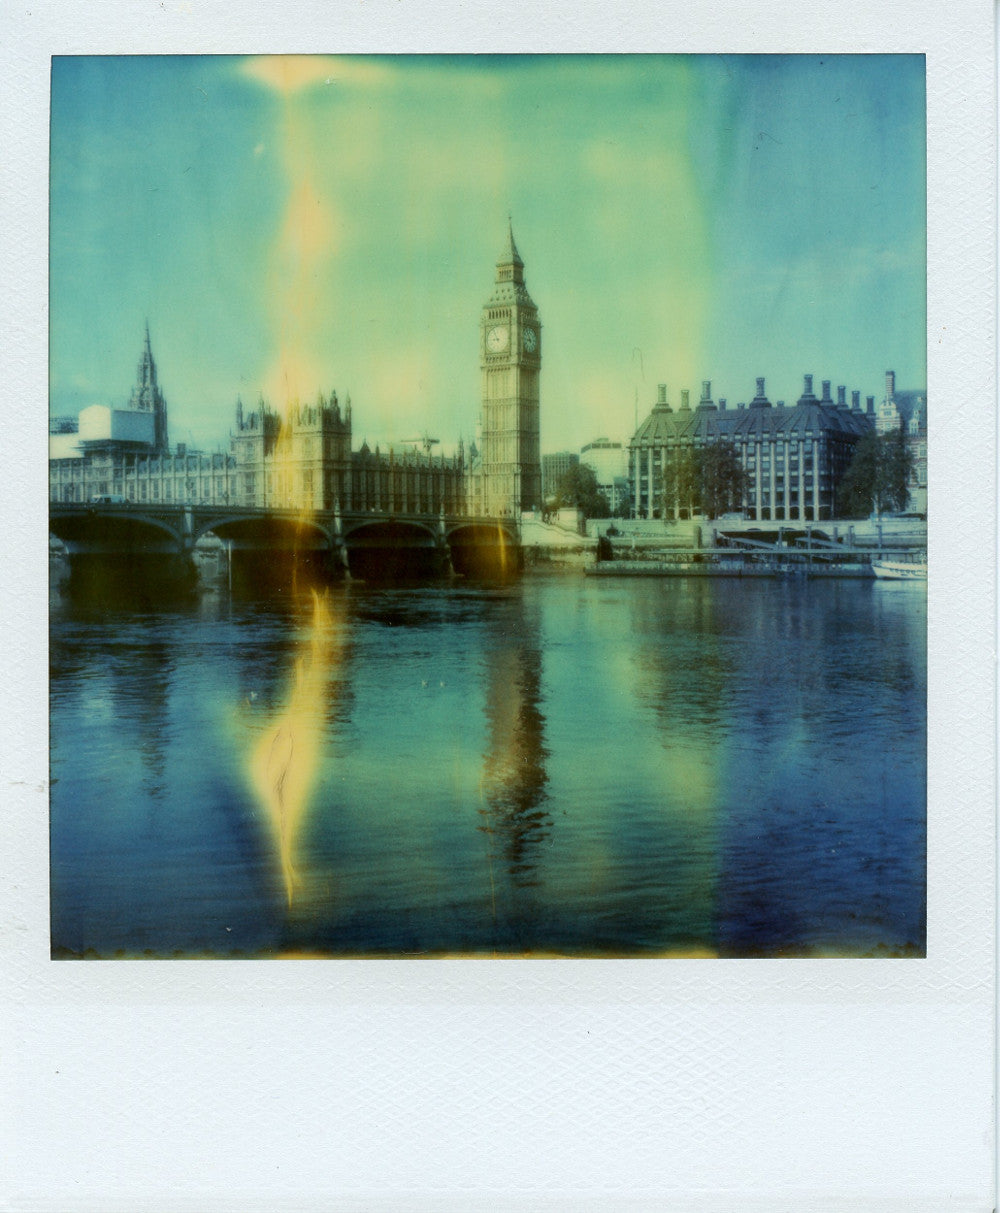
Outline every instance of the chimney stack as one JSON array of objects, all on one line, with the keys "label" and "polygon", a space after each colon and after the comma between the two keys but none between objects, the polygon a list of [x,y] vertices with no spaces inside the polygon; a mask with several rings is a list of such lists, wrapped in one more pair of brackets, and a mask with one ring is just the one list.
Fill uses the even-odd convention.
[{"label": "chimney stack", "polygon": [[804,387],[803,394],[805,397],[809,397],[813,396],[813,374],[804,374]]},{"label": "chimney stack", "polygon": [[852,412],[856,413],[861,411],[860,402],[860,391],[856,390],[852,390]]},{"label": "chimney stack", "polygon": [[832,399],[830,393],[831,381],[824,381],[822,383],[822,396],[821,403],[832,404]]},{"label": "chimney stack", "polygon": [[867,407],[866,410],[869,415],[874,415],[875,410],[874,405],[874,396],[866,396],[866,403]]},{"label": "chimney stack", "polygon": [[727,402],[726,398],[720,398],[718,403],[720,411],[725,411],[727,407]]},{"label": "chimney stack", "polygon": [[681,394],[681,403],[680,408],[683,410],[689,410],[689,398],[690,394],[688,389],[682,389]]},{"label": "chimney stack", "polygon": [[657,404],[666,404],[666,384],[662,383],[658,385],[657,392]]},{"label": "chimney stack", "polygon": [[885,377],[885,385],[886,399],[891,402],[894,398],[895,380],[895,372],[887,369]]},{"label": "chimney stack", "polygon": [[846,385],[838,385],[838,399],[837,401],[838,407],[846,407]]},{"label": "chimney stack", "polygon": [[765,381],[764,377],[756,377],[756,398],[761,399],[765,398]]},{"label": "chimney stack", "polygon": [[702,388],[701,403],[709,403],[711,400],[711,382],[707,380],[702,382]]}]

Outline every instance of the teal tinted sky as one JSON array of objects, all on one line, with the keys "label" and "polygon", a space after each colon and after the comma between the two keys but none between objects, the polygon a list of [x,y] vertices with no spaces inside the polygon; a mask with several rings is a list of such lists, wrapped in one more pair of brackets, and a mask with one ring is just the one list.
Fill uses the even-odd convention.
[{"label": "teal tinted sky", "polygon": [[771,400],[797,398],[804,372],[880,398],[886,368],[907,388],[926,383],[924,62],[922,56],[651,56],[469,57],[265,60],[202,57],[58,58],[53,62],[51,152],[51,412],[59,414],[128,398],[147,318],[170,413],[171,438],[213,447],[226,441],[236,400],[351,391],[357,441],[400,441],[428,431],[448,444],[473,434],[479,407],[479,314],[489,293],[509,214],[543,326],[542,449],[574,448],[599,435],[626,438],[665,381],[672,401],[705,379],[732,405],[754,396],[754,376],[764,375]]}]

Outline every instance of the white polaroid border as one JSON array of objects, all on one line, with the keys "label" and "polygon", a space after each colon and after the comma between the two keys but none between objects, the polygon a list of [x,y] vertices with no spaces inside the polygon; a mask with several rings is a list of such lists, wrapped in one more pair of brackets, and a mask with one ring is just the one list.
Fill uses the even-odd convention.
[{"label": "white polaroid border", "polygon": [[[0,1201],[5,1209],[100,1213],[426,1209],[906,1210],[990,1210],[993,1206],[993,1142],[996,454],[994,17],[986,0],[848,1],[820,7],[784,0],[550,4],[298,4],[96,1],[84,7],[8,5],[3,16],[2,210],[5,425],[0,578],[4,606],[0,946],[3,1019]],[[339,51],[919,52],[927,54],[930,446],[929,843],[928,958],[910,961],[384,961],[52,963],[48,958],[47,833],[47,114],[51,54]]]}]

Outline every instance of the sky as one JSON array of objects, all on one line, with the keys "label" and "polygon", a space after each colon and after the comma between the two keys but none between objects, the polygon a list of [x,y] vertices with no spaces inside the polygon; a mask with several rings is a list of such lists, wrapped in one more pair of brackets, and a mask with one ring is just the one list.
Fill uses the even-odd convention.
[{"label": "sky", "polygon": [[227,446],[238,395],[246,405],[351,394],[356,446],[433,436],[447,450],[475,436],[480,397],[479,321],[510,220],[543,328],[541,395],[542,451],[575,449],[599,436],[627,440],[666,382],[671,404],[709,378],[714,398],[748,402],[763,375],[771,401],[797,399],[805,372],[880,400],[888,368],[902,389],[926,386],[925,89],[923,56],[592,56],[56,57],[52,67],[50,213],[50,413],[63,416],[95,403],[124,406],[133,384],[147,322],[169,412],[170,438],[210,449]]}]

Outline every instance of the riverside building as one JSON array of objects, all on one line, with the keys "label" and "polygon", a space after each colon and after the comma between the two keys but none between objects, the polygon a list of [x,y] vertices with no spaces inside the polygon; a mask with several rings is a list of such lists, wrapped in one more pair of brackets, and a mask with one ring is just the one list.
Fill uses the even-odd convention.
[{"label": "riverside building", "polygon": [[628,448],[621,442],[602,437],[595,439],[581,448],[580,461],[594,472],[598,488],[606,497],[613,515],[629,500],[628,467]]},{"label": "riverside building", "polygon": [[83,410],[77,419],[57,418],[50,422],[50,502],[86,503],[99,499],[138,505],[218,505],[322,511],[336,508],[393,513],[462,513],[467,511],[465,458],[461,443],[456,456],[371,450],[366,441],[358,452],[351,451],[352,421],[349,395],[342,411],[335,391],[311,405],[294,404],[280,414],[263,401],[249,412],[238,399],[229,453],[191,451],[181,442],[172,451],[167,444],[167,404],[159,386],[147,328],[135,386],[127,407],[119,410],[98,404]]},{"label": "riverside building", "polygon": [[802,395],[793,407],[767,399],[764,378],[757,378],[755,398],[730,409],[724,398],[713,402],[710,381],[703,381],[700,401],[692,409],[688,390],[683,391],[676,411],[667,400],[666,385],[658,385],[657,402],[629,443],[629,473],[637,518],[690,518],[699,514],[698,501],[692,497],[664,504],[665,466],[674,453],[729,442],[750,483],[740,505],[744,516],[761,521],[817,521],[837,517],[837,486],[847,466],[859,437],[875,428],[874,397],[868,397],[866,411],[860,407],[860,393],[853,392],[851,405],[846,402],[846,387],[839,387],[837,401],[830,396],[830,381],[823,381],[821,398],[813,393],[813,376],[806,374]]},{"label": "riverside building", "polygon": [[562,451],[542,455],[542,488],[543,500],[550,501],[555,498],[559,483],[563,476],[573,467],[577,466],[580,462],[580,457],[576,452],[568,451]]},{"label": "riverside building", "polygon": [[878,412],[877,429],[880,434],[888,433],[900,428],[904,430],[913,458],[913,469],[910,480],[908,509],[914,513],[927,514],[927,390],[901,390],[896,388],[894,371],[888,370],[885,377],[885,393]]},{"label": "riverside building", "polygon": [[168,443],[167,402],[159,386],[147,324],[136,380],[126,407],[119,409],[97,404],[82,410],[75,422],[63,417],[50,422],[49,501],[64,503],[84,503],[100,498],[129,503],[172,504],[227,503],[235,498],[235,464],[231,454],[189,451],[183,442],[171,450]]},{"label": "riverside building", "polygon": [[262,401],[254,411],[246,412],[241,402],[237,402],[236,427],[232,440],[236,471],[237,505],[322,511],[335,508],[392,513],[467,513],[465,461],[461,442],[456,455],[371,450],[365,441],[357,452],[352,451],[352,408],[349,394],[342,410],[335,390],[327,398],[320,394],[313,405],[294,404],[281,416]]}]

